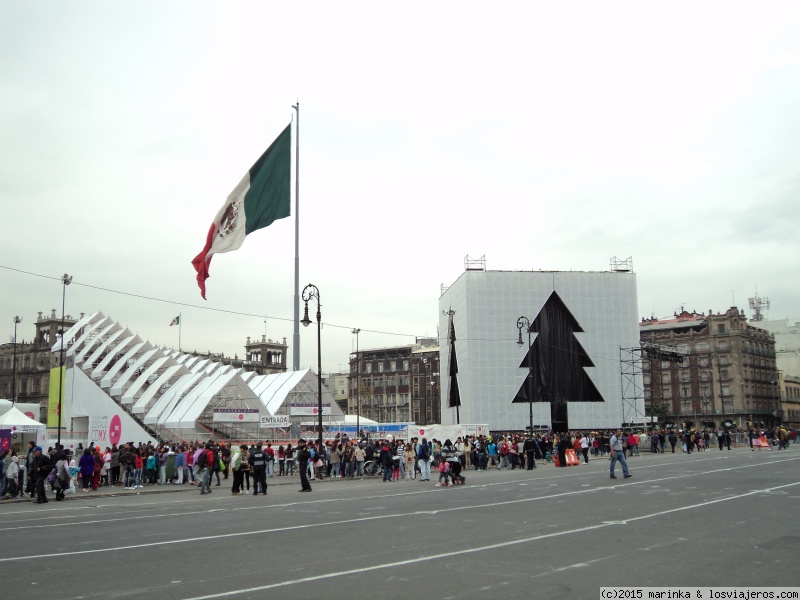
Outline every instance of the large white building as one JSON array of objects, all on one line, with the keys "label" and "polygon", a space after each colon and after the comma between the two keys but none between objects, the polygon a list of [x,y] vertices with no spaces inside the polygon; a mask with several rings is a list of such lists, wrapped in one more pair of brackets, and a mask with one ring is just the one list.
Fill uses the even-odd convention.
[{"label": "large white building", "polygon": [[[487,423],[492,430],[524,430],[529,424],[528,392],[533,394],[533,428],[576,429],[617,427],[624,423],[644,422],[644,397],[625,397],[620,349],[639,347],[636,275],[628,271],[592,272],[529,272],[468,269],[440,297],[440,324],[442,423]],[[532,379],[528,379],[528,327],[518,328],[518,318],[525,316],[531,324]],[[458,386],[459,410],[450,407],[454,376]],[[451,363],[457,364],[457,374],[451,374]],[[641,373],[638,380],[634,388],[641,389]],[[557,407],[551,414],[551,404]]]}]

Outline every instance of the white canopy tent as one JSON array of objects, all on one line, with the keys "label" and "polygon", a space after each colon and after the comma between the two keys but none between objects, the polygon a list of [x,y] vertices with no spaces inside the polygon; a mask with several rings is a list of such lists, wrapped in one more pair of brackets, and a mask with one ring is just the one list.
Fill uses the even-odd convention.
[{"label": "white canopy tent", "polygon": [[28,441],[33,441],[38,445],[46,445],[47,441],[47,430],[45,425],[30,418],[13,405],[9,410],[0,416],[0,430],[10,431],[11,447],[18,450],[22,449]]}]

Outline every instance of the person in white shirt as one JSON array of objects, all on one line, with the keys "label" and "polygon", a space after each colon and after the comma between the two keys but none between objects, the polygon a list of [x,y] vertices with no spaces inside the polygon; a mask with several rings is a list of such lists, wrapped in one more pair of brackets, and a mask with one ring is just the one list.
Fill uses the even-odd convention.
[{"label": "person in white shirt", "polygon": [[610,439],[611,457],[610,474],[610,478],[616,478],[614,471],[616,463],[620,462],[623,472],[624,478],[631,478],[625,458],[625,452],[624,454],[622,433],[621,429],[617,429],[615,434],[612,435]]}]

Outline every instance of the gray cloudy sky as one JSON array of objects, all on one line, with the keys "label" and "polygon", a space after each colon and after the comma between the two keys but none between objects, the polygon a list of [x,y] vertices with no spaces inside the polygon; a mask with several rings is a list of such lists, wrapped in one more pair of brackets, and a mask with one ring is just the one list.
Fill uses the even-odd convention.
[{"label": "gray cloudy sky", "polygon": [[[207,301],[201,300],[190,261],[200,251],[211,219],[244,173],[291,119],[293,102],[301,102],[301,284],[315,282],[322,295],[324,371],[344,369],[354,344],[351,328],[361,327],[361,348],[400,344],[437,331],[439,289],[462,274],[464,255],[485,256],[489,270],[608,270],[610,257],[633,257],[641,316],[669,316],[681,306],[700,311],[746,305],[756,288],[773,302],[768,317],[800,320],[800,286],[796,264],[800,242],[800,4],[795,2],[559,3],[548,2],[326,3],[286,4],[251,2],[0,2],[0,194],[5,217],[0,222],[0,337],[9,341],[15,314],[25,318],[18,336],[30,338],[37,311],[61,310],[61,273],[75,276],[67,292],[67,313],[103,311],[155,343],[177,345],[177,331],[167,323],[181,312],[183,348],[242,354],[245,337],[264,334],[277,339],[292,336],[294,218],[284,219],[248,237],[241,250],[213,258]],[[316,337],[312,330],[301,330],[301,366],[316,366]],[[509,323],[509,344],[516,340],[516,323]]]}]

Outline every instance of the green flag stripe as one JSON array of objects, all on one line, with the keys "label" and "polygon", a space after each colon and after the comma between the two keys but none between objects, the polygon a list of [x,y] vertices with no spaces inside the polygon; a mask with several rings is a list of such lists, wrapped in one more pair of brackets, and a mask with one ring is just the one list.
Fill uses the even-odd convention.
[{"label": "green flag stripe", "polygon": [[246,234],[267,226],[276,220],[290,216],[291,158],[291,123],[284,130],[250,169],[250,187],[245,197],[244,204],[246,219]]}]

